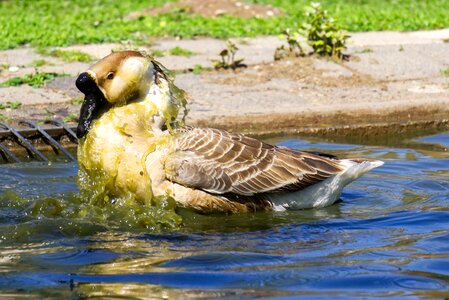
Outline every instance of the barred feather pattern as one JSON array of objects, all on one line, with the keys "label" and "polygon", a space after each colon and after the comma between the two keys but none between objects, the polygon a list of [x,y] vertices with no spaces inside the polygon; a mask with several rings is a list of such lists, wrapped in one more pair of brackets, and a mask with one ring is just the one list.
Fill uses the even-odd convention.
[{"label": "barred feather pattern", "polygon": [[297,191],[321,181],[343,171],[344,167],[336,159],[307,152],[298,151],[282,147],[274,146],[246,136],[242,134],[236,134],[221,130],[209,128],[182,127],[176,131],[177,137],[176,151],[167,157],[165,165],[167,179],[185,186],[203,190],[215,194],[232,194],[246,196],[252,196],[265,193],[276,193]]}]

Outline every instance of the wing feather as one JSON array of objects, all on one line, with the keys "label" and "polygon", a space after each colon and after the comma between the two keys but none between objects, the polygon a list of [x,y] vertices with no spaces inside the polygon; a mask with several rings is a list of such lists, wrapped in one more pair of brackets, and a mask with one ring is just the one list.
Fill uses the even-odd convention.
[{"label": "wing feather", "polygon": [[251,196],[256,194],[299,190],[325,179],[344,170],[337,159],[308,152],[297,151],[282,147],[273,146],[241,134],[235,134],[216,129],[186,127],[178,130],[176,151],[168,156],[165,162],[166,176],[171,181],[187,186],[218,194],[230,193],[245,196]]}]

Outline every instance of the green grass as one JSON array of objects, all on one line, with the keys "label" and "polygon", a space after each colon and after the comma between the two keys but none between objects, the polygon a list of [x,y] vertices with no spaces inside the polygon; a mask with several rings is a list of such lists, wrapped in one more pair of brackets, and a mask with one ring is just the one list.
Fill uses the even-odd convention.
[{"label": "green grass", "polygon": [[0,103],[0,110],[8,108],[15,109],[21,108],[22,104],[20,101],[8,101],[5,103]]},{"label": "green grass", "polygon": [[155,50],[151,50],[151,55],[154,57],[161,57],[165,56],[166,52],[165,54],[165,51],[156,49]]},{"label": "green grass", "polygon": [[204,68],[200,65],[198,64],[196,64],[193,69],[192,72],[193,74],[198,75],[202,73],[203,69]]},{"label": "green grass", "polygon": [[21,77],[14,77],[8,80],[1,83],[0,87],[17,86],[24,84],[27,84],[31,86],[36,88],[41,87],[46,83],[51,81],[60,76],[65,76],[65,74],[50,73],[46,73],[44,72],[42,73],[28,74]]},{"label": "green grass", "polygon": [[0,113],[0,121],[2,122],[9,121],[11,118],[5,115]]},{"label": "green grass", "polygon": [[184,56],[188,57],[193,55],[195,54],[191,51],[187,49],[182,48],[177,46],[178,47],[176,47],[169,49],[168,53],[171,55],[178,56]]},{"label": "green grass", "polygon": [[[37,0],[33,1],[0,1],[0,49],[14,48],[26,44],[36,47],[63,46],[81,43],[119,42],[129,40],[140,43],[148,43],[151,36],[175,36],[186,38],[197,36],[208,36],[223,38],[262,35],[276,35],[288,27],[297,28],[303,20],[304,7],[310,4],[310,1],[300,0],[253,0],[248,2],[271,4],[284,10],[287,15],[266,19],[254,18],[248,19],[226,16],[211,18],[195,16],[183,11],[175,11],[154,17],[142,17],[132,20],[125,17],[130,13],[149,7],[158,6],[168,1],[160,0],[125,0],[121,1],[109,0],[100,1],[86,0],[70,0],[64,1]],[[333,16],[337,18],[343,29],[350,31],[393,30],[405,31],[409,30],[443,28],[449,26],[447,14],[449,10],[449,0],[404,0],[400,1],[380,0],[322,0],[322,5]]]},{"label": "green grass", "polygon": [[94,60],[93,57],[86,53],[80,51],[74,50],[62,50],[58,49],[50,50],[45,48],[41,48],[37,50],[39,51],[38,52],[43,55],[56,57],[61,59],[66,62],[90,62]]},{"label": "green grass", "polygon": [[441,70],[441,74],[447,77],[449,77],[449,68],[448,68]]},{"label": "green grass", "polygon": [[39,60],[34,60],[31,64],[32,67],[40,67],[45,65],[46,64],[48,63],[43,59],[37,59]]},{"label": "green grass", "polygon": [[182,56],[190,57],[190,56],[194,55],[194,52],[190,51],[190,50],[179,47],[175,47],[168,50],[163,50],[155,49],[151,50],[151,55],[154,57],[163,57],[167,55]]}]

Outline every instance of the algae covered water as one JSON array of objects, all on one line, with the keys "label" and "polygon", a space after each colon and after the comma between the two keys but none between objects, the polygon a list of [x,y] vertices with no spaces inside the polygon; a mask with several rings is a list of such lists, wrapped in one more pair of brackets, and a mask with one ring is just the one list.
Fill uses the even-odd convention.
[{"label": "algae covered water", "polygon": [[372,171],[347,187],[342,194],[342,201],[325,209],[237,215],[202,215],[182,210],[175,212],[170,203],[158,215],[162,221],[154,223],[154,215],[126,203],[98,206],[86,203],[79,194],[77,184],[77,165],[64,163],[45,165],[38,163],[0,165],[0,297],[10,299],[35,298],[72,299],[98,298],[165,299],[212,298],[273,298],[294,299],[300,296],[307,298],[373,298],[389,296],[395,298],[449,298],[449,134],[445,133],[397,143],[391,146],[371,146],[292,138],[271,140],[281,145],[299,149],[316,150],[349,157],[369,157],[384,160],[385,165]]}]

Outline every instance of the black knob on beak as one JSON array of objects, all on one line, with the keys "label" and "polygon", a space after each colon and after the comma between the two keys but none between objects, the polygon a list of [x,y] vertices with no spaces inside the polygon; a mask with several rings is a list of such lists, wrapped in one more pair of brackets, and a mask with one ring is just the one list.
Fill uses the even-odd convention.
[{"label": "black knob on beak", "polygon": [[82,93],[87,94],[91,93],[96,90],[96,84],[93,78],[86,72],[84,72],[80,74],[76,81],[76,86]]},{"label": "black knob on beak", "polygon": [[85,98],[82,105],[80,109],[80,113],[79,122],[77,129],[77,137],[80,138],[84,137],[87,133],[92,123],[99,115],[106,106],[107,102],[95,81],[88,72],[82,72],[78,77],[76,81],[76,86],[81,92],[85,94]]}]

